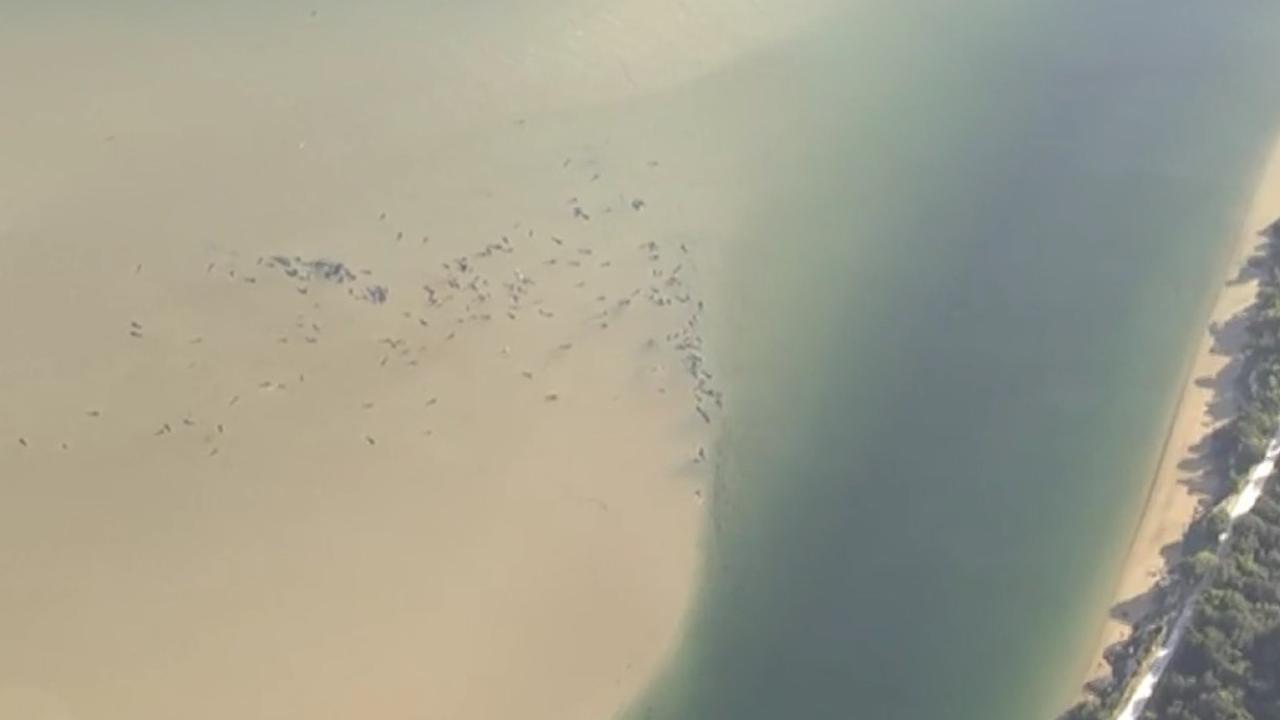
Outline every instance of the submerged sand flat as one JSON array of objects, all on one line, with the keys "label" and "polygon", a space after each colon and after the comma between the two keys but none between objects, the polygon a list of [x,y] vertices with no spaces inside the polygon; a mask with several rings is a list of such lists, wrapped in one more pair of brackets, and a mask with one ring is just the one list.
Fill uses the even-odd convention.
[{"label": "submerged sand flat", "polygon": [[606,718],[642,687],[671,648],[696,579],[702,504],[723,397],[701,347],[717,248],[738,203],[724,164],[700,163],[695,119],[636,120],[647,96],[695,79],[784,37],[806,14],[724,1],[692,10],[677,2],[564,3],[483,10],[448,3],[418,17],[371,10],[167,10],[116,18],[105,12],[26,14],[0,31],[0,81],[8,95],[0,126],[0,610],[0,718]]}]

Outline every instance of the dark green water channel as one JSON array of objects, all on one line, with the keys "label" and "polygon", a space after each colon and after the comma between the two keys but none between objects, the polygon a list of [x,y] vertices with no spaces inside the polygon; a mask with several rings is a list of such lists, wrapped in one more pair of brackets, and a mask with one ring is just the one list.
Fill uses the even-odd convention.
[{"label": "dark green water channel", "polygon": [[652,720],[764,720],[838,718],[924,720],[1036,720],[1063,708],[1095,632],[1188,362],[1261,162],[1280,119],[1280,2],[1042,1],[862,2],[801,43],[760,59],[736,81],[744,97],[787,96],[786,120],[756,121],[746,100],[741,129],[759,150],[751,237],[734,249],[717,341],[734,402],[725,429],[703,588],[676,659],[631,715]]}]

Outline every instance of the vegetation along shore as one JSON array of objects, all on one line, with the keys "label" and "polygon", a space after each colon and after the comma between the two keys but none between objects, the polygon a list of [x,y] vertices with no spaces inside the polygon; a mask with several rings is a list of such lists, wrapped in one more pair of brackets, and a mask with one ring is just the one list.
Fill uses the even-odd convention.
[{"label": "vegetation along shore", "polygon": [[[1264,240],[1239,268],[1228,290],[1244,286],[1254,291],[1250,303],[1221,319],[1222,297],[1210,332],[1216,339],[1234,338],[1229,352],[1218,344],[1218,380],[1228,382],[1214,389],[1196,370],[1192,384],[1213,391],[1205,408],[1180,406],[1178,416],[1210,414],[1208,435],[1196,444],[1196,463],[1178,462],[1184,473],[1194,467],[1204,481],[1193,489],[1208,500],[1180,540],[1161,553],[1170,563],[1153,587],[1132,604],[1113,607],[1113,615],[1132,611],[1133,632],[1105,650],[1111,674],[1089,683],[1089,696],[1065,714],[1064,720],[1110,720],[1118,716],[1167,720],[1239,720],[1280,717],[1280,688],[1272,671],[1280,657],[1280,489],[1271,481],[1253,509],[1232,524],[1239,493],[1253,468],[1272,474],[1272,464],[1261,463],[1280,419],[1280,222],[1274,221],[1251,238]],[[1256,216],[1275,190],[1275,166],[1273,162],[1251,215]],[[1153,693],[1139,704],[1130,701],[1141,678],[1150,684],[1160,677]],[[1163,676],[1149,670],[1157,656],[1169,654]],[[1142,525],[1149,526],[1152,510],[1150,500]],[[1176,448],[1166,447],[1162,467]],[[1171,432],[1178,433],[1178,417]]]}]

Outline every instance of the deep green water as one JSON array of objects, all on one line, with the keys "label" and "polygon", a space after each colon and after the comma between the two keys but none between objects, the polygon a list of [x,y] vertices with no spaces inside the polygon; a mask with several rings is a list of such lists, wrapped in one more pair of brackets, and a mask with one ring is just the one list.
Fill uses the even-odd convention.
[{"label": "deep green water", "polygon": [[751,235],[734,249],[716,342],[734,401],[724,432],[703,589],[679,652],[667,672],[630,714],[652,720],[900,719],[905,720],[1033,720],[1063,709],[1095,632],[1173,407],[1256,174],[1280,120],[1280,3],[1065,0],[1038,2],[862,3],[798,45],[758,59],[736,81],[741,98],[790,98],[785,120],[754,120],[751,99],[742,100],[740,131],[759,152]]}]

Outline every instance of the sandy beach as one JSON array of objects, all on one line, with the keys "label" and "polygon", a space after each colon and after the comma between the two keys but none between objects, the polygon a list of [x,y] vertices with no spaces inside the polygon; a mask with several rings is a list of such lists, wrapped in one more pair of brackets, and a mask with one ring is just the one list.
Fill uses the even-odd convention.
[{"label": "sandy beach", "polygon": [[1109,612],[1088,660],[1087,681],[1110,673],[1103,656],[1106,648],[1126,638],[1151,607],[1151,592],[1168,567],[1180,560],[1179,544],[1191,523],[1222,484],[1207,459],[1211,433],[1233,417],[1239,364],[1235,361],[1245,341],[1243,315],[1255,297],[1257,285],[1246,264],[1262,241],[1258,233],[1280,217],[1280,143],[1275,144],[1265,161],[1255,192],[1243,216],[1244,220],[1230,259],[1227,280],[1217,293],[1206,330],[1193,359],[1187,382],[1177,403],[1135,533],[1123,563]]},{"label": "sandy beach", "polygon": [[694,12],[678,2],[524,6],[499,20],[464,3],[428,18],[321,8],[129,18],[51,13],[0,28],[0,81],[8,94],[0,138],[0,416],[0,718],[126,720],[258,718],[607,718],[628,702],[672,650],[695,585],[716,425],[726,403],[702,340],[716,257],[741,202],[716,181],[729,167],[700,157],[708,129],[646,102],[783,39],[806,15],[785,4],[710,3]]}]

